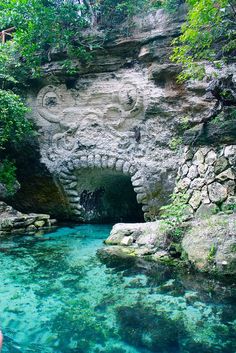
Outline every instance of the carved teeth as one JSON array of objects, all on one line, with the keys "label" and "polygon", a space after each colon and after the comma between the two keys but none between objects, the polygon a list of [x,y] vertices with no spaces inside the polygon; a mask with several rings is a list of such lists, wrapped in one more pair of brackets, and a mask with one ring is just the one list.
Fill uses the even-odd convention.
[{"label": "carved teeth", "polygon": [[94,163],[95,167],[99,167],[97,168],[101,167],[101,156],[99,155],[95,155]]},{"label": "carved teeth", "polygon": [[102,168],[107,168],[108,166],[108,156],[102,156]]},{"label": "carved teeth", "polygon": [[139,171],[137,171],[131,178],[132,183],[136,180],[141,178],[142,177],[142,173]]},{"label": "carved teeth", "polygon": [[[61,172],[59,176],[60,179],[69,180],[75,180],[76,178],[76,177],[70,174],[66,174],[63,172]],[[75,177],[75,179],[72,178]]]},{"label": "carved teeth", "polygon": [[93,155],[89,155],[87,160],[88,166],[88,167],[93,168],[94,168],[94,156]]},{"label": "carved teeth", "polygon": [[73,212],[79,211],[80,212],[84,211],[83,205],[82,207],[79,203],[76,204],[71,204],[71,208]]},{"label": "carved teeth", "polygon": [[109,168],[113,169],[116,163],[116,158],[112,157],[110,159],[109,157],[108,164],[108,168]]},{"label": "carved teeth", "polygon": [[77,204],[80,202],[80,197],[76,196],[78,197],[70,197],[69,199],[70,203]]},{"label": "carved teeth", "polygon": [[[136,166],[132,165],[131,165],[129,169],[129,174],[132,176],[134,176],[137,171],[137,170]],[[132,181],[132,178],[131,179]]]},{"label": "carved teeth", "polygon": [[138,203],[143,203],[147,201],[147,199],[146,194],[142,193],[141,194],[137,194],[137,198],[136,196],[137,200]]},{"label": "carved teeth", "polygon": [[77,177],[74,175],[70,175],[70,179],[73,181],[77,180]]},{"label": "carved teeth", "polygon": [[137,179],[133,181],[132,182],[133,187],[142,187],[143,185],[144,184],[142,179],[140,178],[141,179]]},{"label": "carved teeth", "polygon": [[65,186],[68,184],[69,184],[73,181],[70,179],[61,179],[62,184]]},{"label": "carved teeth", "polygon": [[81,214],[80,210],[74,210],[73,213],[74,215],[81,216]]},{"label": "carved teeth", "polygon": [[148,212],[149,210],[149,206],[148,205],[144,205],[143,207],[142,205],[142,211],[144,212]]},{"label": "carved teeth", "polygon": [[72,189],[76,187],[78,183],[76,182],[78,181],[74,182],[73,182],[68,185],[68,187]]},{"label": "carved teeth", "polygon": [[125,174],[129,174],[130,164],[130,163],[126,161],[123,166],[123,173]]},{"label": "carved teeth", "polygon": [[117,171],[122,171],[123,167],[123,165],[124,161],[122,160],[117,160],[116,165],[115,167]]},{"label": "carved teeth", "polygon": [[134,191],[138,194],[145,193],[145,188],[142,186],[138,187],[134,187]]},{"label": "carved teeth", "polygon": [[62,173],[70,175],[71,173],[68,169],[67,167],[62,167],[61,170]]},{"label": "carved teeth", "polygon": [[80,160],[81,162],[81,167],[85,168],[88,167],[88,160],[86,156],[82,156]]},{"label": "carved teeth", "polygon": [[67,190],[67,195],[70,196],[78,196],[78,192],[74,190],[69,190],[68,192]]}]

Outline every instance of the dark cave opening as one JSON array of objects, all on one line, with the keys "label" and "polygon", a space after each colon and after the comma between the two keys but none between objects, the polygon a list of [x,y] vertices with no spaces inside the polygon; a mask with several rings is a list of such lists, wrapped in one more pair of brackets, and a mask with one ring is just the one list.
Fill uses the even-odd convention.
[{"label": "dark cave opening", "polygon": [[80,203],[84,209],[83,216],[85,222],[96,223],[132,222],[142,222],[144,221],[142,209],[142,205],[137,203],[136,196],[131,181],[130,176],[125,175],[120,172],[109,170],[110,169],[104,170],[98,168],[92,169],[86,169],[77,171],[78,183],[78,191],[80,195]]}]

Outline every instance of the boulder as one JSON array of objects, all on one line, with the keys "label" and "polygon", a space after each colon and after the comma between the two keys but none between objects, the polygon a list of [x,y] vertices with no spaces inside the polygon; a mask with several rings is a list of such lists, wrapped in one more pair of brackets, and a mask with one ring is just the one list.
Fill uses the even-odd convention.
[{"label": "boulder", "polygon": [[127,247],[117,246],[108,246],[110,247],[105,247],[97,251],[97,254],[100,260],[109,267],[114,267],[122,269],[125,269],[131,267],[135,264],[136,260],[135,254],[134,253],[131,249]]},{"label": "boulder", "polygon": [[195,190],[193,193],[193,194],[189,201],[190,206],[195,210],[198,208],[201,202],[202,198],[201,192],[199,190]]},{"label": "boulder", "polygon": [[182,241],[182,245],[183,249],[187,255],[190,262],[195,268],[201,271],[213,273],[221,275],[236,275],[236,214],[228,215],[221,215],[223,214],[211,216],[204,220],[196,220],[192,223],[192,227],[187,231]]},{"label": "boulder", "polygon": [[0,232],[1,236],[5,236],[11,234],[23,234],[27,232],[34,233],[40,228],[45,227],[49,228],[56,223],[54,219],[52,223],[49,215],[45,214],[24,214],[16,210],[10,206],[3,202],[0,202]]},{"label": "boulder", "polygon": [[218,158],[215,163],[214,168],[215,174],[219,174],[225,170],[229,165],[227,158],[226,158],[222,156]]},{"label": "boulder", "polygon": [[125,245],[125,246],[133,244],[137,249],[137,246],[142,247],[148,248],[165,249],[166,247],[169,228],[164,222],[160,221],[155,222],[141,223],[133,223],[129,224],[121,223],[116,224],[112,229],[111,234],[105,242],[105,244],[110,245]]},{"label": "boulder", "polygon": [[233,168],[228,168],[228,169],[219,174],[216,178],[217,179],[221,181],[231,180],[235,180],[235,172],[231,169]]},{"label": "boulder", "polygon": [[227,190],[224,186],[217,182],[214,182],[208,186],[208,191],[210,200],[214,203],[220,203],[224,201],[227,197]]}]

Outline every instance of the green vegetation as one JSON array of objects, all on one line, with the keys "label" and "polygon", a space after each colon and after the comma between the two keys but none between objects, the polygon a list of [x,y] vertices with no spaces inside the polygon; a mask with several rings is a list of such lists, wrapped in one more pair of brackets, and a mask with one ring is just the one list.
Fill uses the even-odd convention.
[{"label": "green vegetation", "polygon": [[25,119],[25,115],[28,110],[24,104],[19,96],[9,91],[4,90],[0,90],[0,148],[3,148],[8,142],[15,143],[20,142],[26,134],[27,134],[31,131],[32,127],[31,123]]},{"label": "green vegetation", "polygon": [[0,1],[0,15],[2,28],[15,27],[14,39],[13,44],[15,52],[18,56],[19,62],[23,62],[22,66],[30,68],[32,76],[37,77],[40,71],[40,65],[45,62],[51,60],[51,50],[66,51],[68,56],[78,56],[82,60],[88,60],[89,53],[93,46],[93,38],[90,34],[85,37],[81,35],[83,29],[88,28],[91,20],[89,13],[85,5],[81,5],[78,1],[46,0],[22,0],[20,1],[8,0],[6,1]]},{"label": "green vegetation", "polygon": [[170,141],[169,145],[170,149],[176,151],[178,148],[182,143],[182,137],[180,136],[178,137],[173,137]]},{"label": "green vegetation", "polygon": [[188,195],[181,193],[173,193],[171,197],[171,203],[165,206],[161,207],[161,211],[162,211],[161,217],[163,220],[164,225],[171,227],[171,235],[175,238],[179,239],[183,234],[183,229],[182,224],[184,220],[186,217],[187,205]]},{"label": "green vegetation", "polygon": [[176,62],[182,64],[183,70],[179,76],[179,81],[183,81],[190,78],[204,79],[205,71],[204,65],[200,62],[211,62],[216,68],[220,68],[223,63],[228,61],[230,57],[235,55],[236,49],[236,4],[235,0],[186,0],[188,7],[188,12],[186,21],[182,27],[182,35],[173,41],[174,49],[171,59]]},{"label": "green vegetation", "polygon": [[[22,141],[24,137],[32,132],[32,124],[24,117],[28,110],[27,108],[19,96],[8,90],[0,90],[0,149],[5,149],[8,144],[16,144]],[[12,193],[14,188],[13,189],[16,179],[16,168],[13,162],[9,161],[7,158],[1,162],[0,167],[0,182],[5,185],[9,193]]]},{"label": "green vegetation", "polygon": [[213,244],[210,249],[207,257],[207,261],[210,263],[214,262],[215,257],[217,250],[217,248],[215,244]]},{"label": "green vegetation", "polygon": [[[67,60],[73,58],[79,58],[82,63],[87,63],[93,54],[93,50],[102,46],[106,37],[114,27],[120,30],[120,24],[125,22],[128,27],[132,25],[132,16],[158,8],[163,7],[170,11],[175,11],[178,7],[182,0],[100,0],[96,0],[92,2],[88,0],[83,1],[71,0],[21,0],[19,1],[11,0],[0,1],[0,29],[14,27],[13,39],[13,43],[8,45],[7,53],[10,49],[10,56],[6,62],[14,62],[14,66],[23,67],[34,77],[40,76],[40,66],[46,62],[50,62],[53,52],[66,53]],[[0,48],[0,52],[3,50],[6,56],[5,45],[4,48]],[[97,30],[102,30],[99,35]]]},{"label": "green vegetation", "polygon": [[[120,23],[126,21],[127,27],[131,26],[131,17],[141,11],[149,11],[159,7],[164,7],[169,10],[176,9],[181,0],[137,0],[98,0],[91,2],[87,0],[82,1],[72,0],[4,0],[0,1],[0,30],[14,27],[12,34],[12,40],[0,45],[0,149],[6,148],[7,144],[20,142],[26,134],[32,131],[32,126],[25,118],[27,108],[19,96],[23,94],[24,88],[30,84],[30,79],[40,77],[41,65],[51,61],[53,52],[62,53],[67,59],[63,61],[62,68],[70,75],[74,75],[75,71],[71,64],[71,58],[78,58],[82,64],[87,64],[91,58],[95,49],[101,47],[106,37],[115,25],[119,30]],[[15,167],[7,159],[2,165],[0,181],[6,183],[10,191],[15,173]],[[9,174],[11,179],[9,183]]]}]

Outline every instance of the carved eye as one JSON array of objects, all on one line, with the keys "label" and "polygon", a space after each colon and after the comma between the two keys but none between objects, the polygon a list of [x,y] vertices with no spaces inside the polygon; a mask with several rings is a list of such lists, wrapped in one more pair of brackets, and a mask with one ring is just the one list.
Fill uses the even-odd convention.
[{"label": "carved eye", "polygon": [[43,106],[48,109],[51,110],[53,110],[58,106],[59,102],[58,98],[55,92],[49,92],[47,93],[46,93],[43,99]]}]

